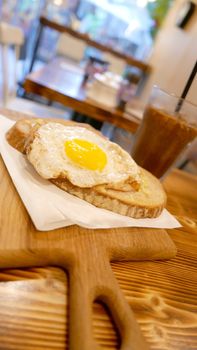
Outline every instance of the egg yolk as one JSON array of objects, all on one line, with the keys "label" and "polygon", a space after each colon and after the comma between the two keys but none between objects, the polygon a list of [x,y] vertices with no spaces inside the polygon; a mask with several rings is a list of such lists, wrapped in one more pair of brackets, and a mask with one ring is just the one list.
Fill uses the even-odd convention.
[{"label": "egg yolk", "polygon": [[91,170],[97,170],[102,171],[106,165],[107,163],[107,157],[105,153],[100,147],[93,143],[83,139],[78,139],[74,138],[76,139],[67,140],[65,143],[65,152],[66,154],[73,162],[82,167]]}]

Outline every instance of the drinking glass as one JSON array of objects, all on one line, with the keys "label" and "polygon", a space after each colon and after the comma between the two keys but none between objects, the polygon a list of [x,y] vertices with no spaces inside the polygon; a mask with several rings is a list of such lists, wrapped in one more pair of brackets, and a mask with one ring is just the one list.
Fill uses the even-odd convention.
[{"label": "drinking glass", "polygon": [[142,122],[136,134],[136,137],[132,151],[132,156],[139,165],[153,173],[158,178],[162,177],[168,170],[174,164],[185,149],[194,139],[197,135],[197,106],[191,103],[165,91],[156,86],[154,86],[149,100],[145,109]]}]

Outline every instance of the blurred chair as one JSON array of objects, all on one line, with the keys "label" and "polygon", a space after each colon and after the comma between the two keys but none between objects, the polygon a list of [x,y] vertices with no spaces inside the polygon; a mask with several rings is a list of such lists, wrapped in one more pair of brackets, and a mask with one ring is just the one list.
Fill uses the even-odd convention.
[{"label": "blurred chair", "polygon": [[[2,87],[2,106],[8,108],[16,110],[25,112],[31,114],[36,114],[42,117],[54,117],[65,118],[67,112],[56,108],[50,107],[45,106],[41,104],[21,98],[16,98],[17,82],[17,64],[19,60],[20,47],[21,47],[24,41],[24,35],[22,31],[19,27],[13,26],[6,23],[0,22],[0,45],[1,49],[2,69],[2,78],[3,82]],[[13,52],[13,59],[10,63],[10,55],[11,49]]]},{"label": "blurred chair", "polygon": [[109,62],[109,70],[114,73],[120,75],[122,75],[125,69],[126,63],[124,60],[117,57],[109,53],[104,53],[102,57],[103,59]]},{"label": "blurred chair", "polygon": [[[2,86],[3,90],[3,105],[7,104],[10,96],[14,97],[16,95],[17,77],[17,62],[19,58],[20,46],[23,46],[22,45],[24,41],[24,37],[23,33],[20,28],[8,25],[9,24],[4,23],[0,23],[0,39],[2,59],[2,74],[3,82]],[[12,44],[13,46],[15,56],[14,65],[16,65],[12,68],[14,68],[13,72],[10,73],[14,75],[13,77],[14,81],[13,82],[13,91],[10,91],[9,86],[9,62],[8,51]]]},{"label": "blurred chair", "polygon": [[82,40],[75,38],[69,34],[65,33],[62,34],[61,33],[57,44],[57,51],[56,51],[58,55],[63,56],[74,61],[78,63],[83,59],[84,53],[86,46],[86,45]]}]

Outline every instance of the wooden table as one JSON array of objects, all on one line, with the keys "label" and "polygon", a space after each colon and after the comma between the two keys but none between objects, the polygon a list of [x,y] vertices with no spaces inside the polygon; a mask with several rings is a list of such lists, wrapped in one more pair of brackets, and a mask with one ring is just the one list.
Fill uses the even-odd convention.
[{"label": "wooden table", "polygon": [[[151,350],[193,350],[197,348],[197,263],[196,258],[197,236],[197,177],[175,169],[164,181],[164,186],[168,195],[167,207],[178,219],[184,227],[167,231],[178,248],[178,253],[175,259],[169,261],[139,262],[112,262],[112,269],[126,298],[133,310]],[[43,350],[64,349],[67,342],[67,305],[68,281],[66,273],[60,269],[51,266],[43,268],[0,270],[0,349],[5,350]],[[93,326],[95,337],[99,343],[103,345],[103,349],[117,349],[119,339],[108,314],[101,304],[94,303]],[[0,109],[0,113],[13,117],[24,117],[20,114]],[[24,208],[21,202],[21,208],[24,213]],[[5,207],[7,202],[5,197]]]},{"label": "wooden table", "polygon": [[[121,262],[112,264],[113,271],[128,301],[132,308],[144,334],[152,350],[193,350],[197,348],[197,263],[196,259],[197,233],[197,177],[175,169],[166,179],[164,183],[168,196],[168,209],[182,222],[183,228],[168,231],[178,249],[178,256],[173,260],[161,262]],[[5,350],[11,349],[18,350],[45,349],[49,350],[64,349],[67,341],[67,299],[66,295],[68,288],[67,277],[63,271],[55,267],[11,270],[0,270],[0,349]],[[101,304],[95,303],[94,308],[93,326],[95,336],[98,342],[103,345],[103,349],[117,349],[118,337],[108,315]]]},{"label": "wooden table", "polygon": [[34,63],[41,38],[43,29],[44,27],[48,27],[57,31],[61,33],[67,33],[75,38],[79,39],[83,41],[89,46],[93,47],[100,50],[104,52],[108,52],[114,56],[119,58],[125,60],[125,64],[127,64],[138,68],[144,73],[148,73],[150,70],[150,66],[149,64],[134,58],[121,52],[116,50],[109,46],[101,43],[92,39],[91,38],[88,34],[81,33],[78,31],[74,30],[70,27],[53,21],[45,17],[41,16],[40,19],[40,25],[38,29],[37,37],[35,45],[35,47],[30,66],[30,71],[31,71]]},{"label": "wooden table", "polygon": [[25,80],[24,87],[27,93],[34,93],[45,97],[52,101],[55,101],[61,103],[67,107],[69,107],[80,113],[102,122],[108,122],[125,129],[131,132],[135,132],[140,122],[135,116],[121,111],[117,109],[111,109],[101,105],[87,98],[86,97],[86,89],[83,83],[83,72],[81,73],[71,70],[67,66],[66,61],[62,58],[56,58],[39,70],[28,75]]}]

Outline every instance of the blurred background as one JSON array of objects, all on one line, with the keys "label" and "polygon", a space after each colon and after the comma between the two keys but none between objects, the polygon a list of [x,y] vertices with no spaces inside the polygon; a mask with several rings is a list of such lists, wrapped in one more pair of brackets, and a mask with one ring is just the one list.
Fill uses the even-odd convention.
[{"label": "blurred background", "polygon": [[[0,106],[2,102],[3,91],[11,84],[16,85],[16,95],[21,99],[11,101],[6,107],[31,112],[37,115],[49,115],[66,118],[73,118],[74,107],[49,98],[39,93],[39,89],[34,93],[24,90],[24,84],[32,67],[34,72],[50,64],[50,74],[47,73],[48,84],[56,85],[56,94],[62,86],[62,93],[66,96],[75,90],[76,100],[82,98],[76,94],[82,87],[78,85],[79,74],[86,75],[90,58],[93,57],[96,63],[105,62],[109,63],[108,69],[125,80],[122,88],[121,84],[117,95],[121,102],[120,94],[127,98],[123,99],[125,108],[121,111],[141,120],[145,104],[148,100],[153,85],[157,85],[161,88],[176,95],[181,96],[197,58],[197,0],[55,0],[0,0],[0,25],[5,23],[21,30],[23,39],[20,44],[19,56],[14,67],[15,52],[12,39],[9,43],[6,58],[0,66]],[[129,131],[105,123],[107,132],[112,129],[112,140],[120,144],[124,149],[131,149],[134,138]],[[197,80],[196,75],[187,94],[187,98],[191,103],[197,104]],[[47,24],[43,25],[40,19],[42,17],[55,23],[66,27],[68,31],[66,39],[61,31]],[[64,58],[64,63],[56,64],[53,59],[60,56]],[[115,50],[115,57],[106,52],[105,48]],[[64,77],[62,72],[67,70],[72,75],[69,82],[68,75]],[[117,53],[124,56],[122,62],[117,62]],[[104,93],[105,103],[109,102],[109,94]],[[147,66],[147,70],[139,68],[141,63]],[[188,8],[193,8],[191,15],[188,17]],[[94,93],[94,99],[98,102],[98,94]],[[101,45],[90,45],[91,40]],[[3,44],[3,31],[0,38]],[[130,56],[131,64],[126,60]],[[194,157],[196,163],[196,147]],[[27,100],[33,103],[27,105]],[[4,53],[1,46],[0,53]],[[17,78],[12,82],[13,76]],[[4,28],[5,32],[10,30]],[[73,31],[71,36],[69,30]],[[43,73],[42,78],[46,78]]]},{"label": "blurred background", "polygon": [[[61,24],[68,25],[72,28],[88,35],[95,40],[103,43],[128,54],[133,56],[138,59],[146,60],[150,54],[155,38],[160,27],[173,0],[19,0],[0,0],[0,16],[1,20],[11,24],[19,26],[23,31],[25,36],[25,40],[21,52],[21,59],[26,60],[26,69],[28,66],[28,61],[31,57],[34,46],[39,17],[42,15]],[[39,48],[38,57],[42,60],[47,61],[51,59],[56,49],[59,33],[48,28],[45,28]],[[100,56],[101,52],[90,47],[87,52],[95,55]]]}]

